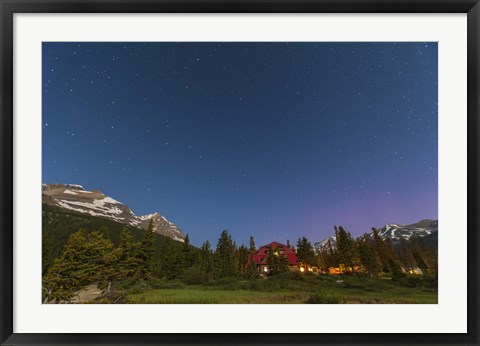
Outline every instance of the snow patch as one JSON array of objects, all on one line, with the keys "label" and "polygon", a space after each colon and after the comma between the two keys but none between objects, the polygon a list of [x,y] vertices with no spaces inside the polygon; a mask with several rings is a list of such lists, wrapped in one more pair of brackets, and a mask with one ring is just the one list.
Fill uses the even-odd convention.
[{"label": "snow patch", "polygon": [[[93,210],[88,210],[88,211],[83,209],[77,208],[72,207],[70,204],[77,204],[82,202],[77,202],[73,203],[70,201],[63,201],[57,200],[57,203],[62,207],[66,209],[82,213],[86,213],[91,215],[93,216],[97,216],[109,218],[119,221],[125,220],[125,218],[124,218],[102,213],[97,213]],[[87,208],[89,208],[88,205]]]},{"label": "snow patch", "polygon": [[[65,204],[70,205],[78,206],[94,210],[108,214],[115,214],[117,215],[122,213],[122,210],[115,206],[110,208],[104,206],[103,200],[94,200],[93,203],[75,201],[63,200],[57,200],[62,202],[64,207]],[[106,214],[102,214],[100,215],[104,215]]]},{"label": "snow patch", "polygon": [[70,190],[65,190],[64,193],[66,194],[70,194],[77,195],[77,193]]},{"label": "snow patch", "polygon": [[115,199],[108,197],[103,198],[105,199],[99,200],[104,203],[119,204],[123,204],[118,201],[114,200]]},{"label": "snow patch", "polygon": [[153,217],[159,213],[154,213],[150,214],[141,216],[138,217],[142,220],[148,220],[152,218]]},{"label": "snow patch", "polygon": [[66,184],[67,187],[71,187],[75,189],[84,190],[84,187],[82,185],[74,184]]}]

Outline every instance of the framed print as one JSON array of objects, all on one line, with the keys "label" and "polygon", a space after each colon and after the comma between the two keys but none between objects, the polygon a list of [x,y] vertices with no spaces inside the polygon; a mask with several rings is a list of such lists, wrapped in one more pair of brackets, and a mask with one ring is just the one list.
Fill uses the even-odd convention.
[{"label": "framed print", "polygon": [[374,1],[169,2],[156,0],[145,2],[2,1],[2,118],[1,191],[2,249],[1,340],[4,345],[41,344],[405,344],[478,345],[478,337],[478,49],[478,1]]}]

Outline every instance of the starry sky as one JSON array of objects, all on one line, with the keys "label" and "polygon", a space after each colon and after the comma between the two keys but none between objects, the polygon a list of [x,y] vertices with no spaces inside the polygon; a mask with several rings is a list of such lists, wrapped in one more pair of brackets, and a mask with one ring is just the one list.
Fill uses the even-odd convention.
[{"label": "starry sky", "polygon": [[70,43],[50,42],[42,45],[42,178],[45,183],[79,183],[88,190],[97,189],[129,206],[138,215],[158,211],[190,236],[192,244],[198,246],[207,239],[215,245],[221,231],[227,228],[238,245],[247,243],[251,234],[260,246],[272,241],[293,242],[304,235],[314,243],[332,235],[334,225],[341,225],[355,236],[388,223],[410,224],[426,218],[438,219],[438,149],[437,44],[432,42],[396,43],[274,43],[222,42],[180,43]]}]

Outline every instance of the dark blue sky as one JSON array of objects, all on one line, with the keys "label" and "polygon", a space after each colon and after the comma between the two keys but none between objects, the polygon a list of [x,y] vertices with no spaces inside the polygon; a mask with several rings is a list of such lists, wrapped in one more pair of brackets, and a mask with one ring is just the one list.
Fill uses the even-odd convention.
[{"label": "dark blue sky", "polygon": [[301,236],[307,236],[313,243],[333,234],[333,225],[341,225],[357,236],[373,227],[391,223],[409,224],[426,218],[438,218],[437,43],[43,43],[43,181],[47,183],[77,183],[88,189],[97,189],[131,207],[137,215],[158,211],[189,234],[193,245],[199,245],[208,238],[215,245],[221,230],[228,229],[238,244],[247,243],[251,234],[259,246],[273,240],[294,242]]}]

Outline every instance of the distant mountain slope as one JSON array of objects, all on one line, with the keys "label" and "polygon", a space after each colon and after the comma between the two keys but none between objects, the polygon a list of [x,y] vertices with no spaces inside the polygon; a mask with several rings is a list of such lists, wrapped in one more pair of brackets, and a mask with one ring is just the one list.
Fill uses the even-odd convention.
[{"label": "distant mountain slope", "polygon": [[151,221],[153,222],[153,230],[157,233],[171,238],[180,242],[184,241],[185,236],[177,226],[158,213],[155,213],[143,216],[138,216],[126,205],[96,190],[92,191],[87,191],[81,185],[67,184],[42,184],[42,202],[47,205],[63,209],[70,211],[108,219],[137,228],[146,229]]},{"label": "distant mountain slope", "polygon": [[318,251],[322,249],[329,249],[330,245],[332,248],[336,248],[336,238],[335,236],[331,236],[321,241],[314,244],[314,248]]},{"label": "distant mountain slope", "polygon": [[[84,229],[86,232],[99,231],[105,232],[114,245],[118,245],[120,241],[120,235],[122,228],[127,227],[131,233],[136,242],[142,241],[144,237],[144,230],[120,223],[107,218],[77,212],[55,206],[44,204],[42,212],[42,270],[43,274],[53,264],[53,259],[58,257],[67,241],[72,234],[80,229]],[[168,237],[159,234],[155,234],[155,259],[163,258],[162,263],[166,263],[170,252],[176,252],[181,251],[183,244]],[[198,251],[197,249],[190,245],[191,251]],[[169,260],[175,261],[175,256]]]},{"label": "distant mountain slope", "polygon": [[[425,219],[417,223],[409,225],[388,224],[377,230],[381,238],[390,238],[393,242],[401,240],[399,239],[409,240],[413,236],[421,237],[425,237],[433,233],[438,231],[438,220]],[[369,238],[373,239],[373,232],[369,233]]]},{"label": "distant mountain slope", "polygon": [[[426,244],[431,247],[436,247],[438,240],[438,220],[425,219],[413,224],[408,225],[390,224],[386,225],[378,229],[378,234],[383,239],[391,238],[393,245],[397,245],[401,239],[408,240],[413,236],[424,238]],[[314,244],[314,246],[317,251],[324,249],[328,249],[329,242],[334,249],[336,246],[336,240],[335,236],[331,236],[324,240]],[[372,241],[374,238],[373,231],[366,234]]]}]

